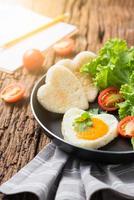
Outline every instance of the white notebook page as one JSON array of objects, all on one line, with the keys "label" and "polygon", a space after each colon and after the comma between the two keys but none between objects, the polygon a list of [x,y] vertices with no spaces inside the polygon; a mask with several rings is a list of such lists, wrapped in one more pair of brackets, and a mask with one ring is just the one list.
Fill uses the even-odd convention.
[{"label": "white notebook page", "polygon": [[[9,48],[1,48],[0,51],[0,70],[2,71],[11,72],[11,73],[17,69],[18,68],[22,66],[22,58],[25,51],[32,48],[38,49],[42,51],[44,51],[54,44],[55,43],[63,38],[68,35],[76,31],[76,27],[72,25],[64,23],[59,23],[52,26],[47,29],[24,40]],[[51,19],[40,15],[26,9],[19,7],[14,7],[10,8],[11,17],[9,17],[5,18],[5,23],[3,22],[5,14],[4,9],[0,5],[0,25],[2,22],[2,26],[0,28],[0,46],[13,39],[20,36],[32,31],[33,30],[48,22],[53,19]],[[5,8],[5,10],[10,9],[9,8]]]}]

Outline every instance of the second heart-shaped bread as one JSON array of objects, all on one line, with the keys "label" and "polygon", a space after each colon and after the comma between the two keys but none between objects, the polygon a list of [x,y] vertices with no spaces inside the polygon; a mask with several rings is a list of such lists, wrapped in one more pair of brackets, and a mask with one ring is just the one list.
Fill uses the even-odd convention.
[{"label": "second heart-shaped bread", "polygon": [[83,51],[76,55],[73,60],[69,59],[63,59],[57,62],[55,65],[61,65],[67,68],[72,71],[75,76],[77,77],[81,84],[83,88],[89,102],[93,102],[95,99],[98,93],[98,88],[93,84],[93,80],[90,74],[82,73],[80,71],[81,67],[85,64],[89,62],[94,58],[96,57],[96,54],[92,52],[88,51]]},{"label": "second heart-shaped bread", "polygon": [[82,86],[80,82],[77,78],[70,70],[65,67],[60,65],[58,65],[51,67],[48,71],[46,77],[46,84],[40,87],[37,93],[37,97],[39,102],[40,102],[43,107],[52,112],[59,113],[64,113],[69,109],[73,107],[76,107],[82,109],[87,109],[88,107],[88,101]]}]

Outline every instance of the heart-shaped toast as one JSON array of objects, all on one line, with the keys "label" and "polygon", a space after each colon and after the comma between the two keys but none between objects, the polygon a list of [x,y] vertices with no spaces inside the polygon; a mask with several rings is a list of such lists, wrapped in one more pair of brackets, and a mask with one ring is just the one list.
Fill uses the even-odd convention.
[{"label": "heart-shaped toast", "polygon": [[88,51],[83,51],[76,55],[73,60],[69,59],[65,59],[61,60],[54,65],[64,65],[62,66],[66,67],[72,71],[79,80],[81,82],[81,86],[82,85],[89,102],[93,102],[95,99],[98,93],[98,89],[93,83],[92,77],[88,74],[85,74],[80,72],[80,68],[85,64],[91,61],[91,59],[95,58],[96,56],[97,55],[92,52]]},{"label": "heart-shaped toast", "polygon": [[59,113],[64,113],[69,109],[73,107],[75,107],[83,109],[87,109],[88,107],[88,101],[82,86],[80,82],[77,78],[70,70],[65,67],[61,65],[55,65],[48,70],[46,77],[46,84],[40,87],[37,93],[37,97],[39,102],[40,102],[43,107],[52,112]]}]

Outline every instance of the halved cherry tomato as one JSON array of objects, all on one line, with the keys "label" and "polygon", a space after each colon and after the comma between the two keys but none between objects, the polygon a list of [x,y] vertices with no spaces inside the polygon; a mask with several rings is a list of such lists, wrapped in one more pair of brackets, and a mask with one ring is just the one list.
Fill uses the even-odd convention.
[{"label": "halved cherry tomato", "polygon": [[100,107],[104,110],[109,111],[115,111],[117,108],[116,104],[120,102],[124,101],[124,100],[121,94],[120,94],[118,89],[114,87],[110,87],[106,89],[101,92],[98,97],[98,103]]},{"label": "halved cherry tomato", "polygon": [[36,71],[40,71],[44,61],[44,57],[43,55],[39,50],[35,49],[32,49],[28,50],[24,53],[23,58],[23,63],[24,67],[28,69],[28,70],[32,72]]},{"label": "halved cherry tomato", "polygon": [[67,39],[66,39],[54,45],[53,48],[55,51],[57,55],[62,56],[67,56],[73,52],[75,47],[74,40],[69,38]]},{"label": "halved cherry tomato", "polygon": [[13,103],[18,101],[22,99],[24,95],[25,90],[23,86],[19,83],[14,83],[10,84],[7,86],[2,90],[0,95],[3,100],[9,103]]},{"label": "halved cherry tomato", "polygon": [[126,117],[119,122],[118,127],[118,133],[123,136],[126,137],[130,137],[128,138],[134,137],[134,116],[128,116]]}]

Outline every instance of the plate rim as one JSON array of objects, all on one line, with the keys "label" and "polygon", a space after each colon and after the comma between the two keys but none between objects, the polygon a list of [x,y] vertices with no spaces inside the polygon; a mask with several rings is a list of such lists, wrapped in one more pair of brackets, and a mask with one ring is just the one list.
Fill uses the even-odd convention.
[{"label": "plate rim", "polygon": [[54,138],[55,138],[61,142],[67,145],[69,145],[73,148],[75,148],[79,150],[82,150],[80,149],[95,153],[107,154],[108,156],[108,154],[113,155],[119,155],[134,154],[134,150],[124,151],[112,151],[114,152],[107,150],[107,151],[99,149],[87,149],[80,147],[74,145],[66,141],[55,134],[46,127],[43,124],[38,118],[35,112],[33,104],[33,99],[34,93],[39,83],[46,77],[46,73],[39,78],[39,79],[34,85],[32,89],[31,95],[30,98],[30,104],[32,112],[36,120],[42,128]]}]

